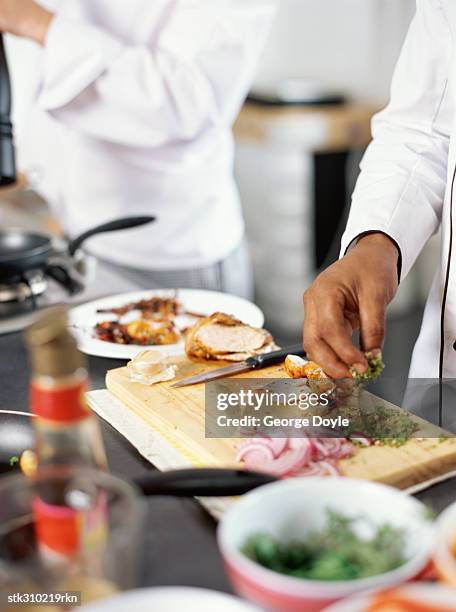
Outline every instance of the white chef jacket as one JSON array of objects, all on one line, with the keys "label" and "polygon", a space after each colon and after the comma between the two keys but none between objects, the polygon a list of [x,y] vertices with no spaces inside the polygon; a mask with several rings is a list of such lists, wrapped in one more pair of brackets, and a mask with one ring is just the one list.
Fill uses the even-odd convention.
[{"label": "white chef jacket", "polygon": [[57,12],[46,38],[38,78],[37,95],[19,146],[19,166],[39,180],[38,189],[47,197],[71,237],[95,225],[123,216],[155,214],[158,222],[145,228],[93,238],[87,246],[92,253],[112,262],[143,269],[184,269],[208,265],[224,258],[239,245],[244,229],[238,194],[233,177],[233,141],[231,127],[247,93],[261,51],[273,19],[277,0],[40,0],[43,5]]},{"label": "white chef jacket", "polygon": [[401,252],[402,278],[406,276],[428,239],[442,226],[442,246],[440,266],[436,272],[427,304],[421,331],[413,355],[410,376],[418,378],[456,377],[456,199],[455,195],[456,159],[455,121],[456,99],[456,2],[452,0],[417,0],[417,10],[398,63],[393,80],[391,101],[387,108],[375,117],[373,123],[373,140],[362,162],[362,171],[355,190],[349,221],[342,242],[342,255],[359,234],[373,230],[384,232],[396,242]]}]

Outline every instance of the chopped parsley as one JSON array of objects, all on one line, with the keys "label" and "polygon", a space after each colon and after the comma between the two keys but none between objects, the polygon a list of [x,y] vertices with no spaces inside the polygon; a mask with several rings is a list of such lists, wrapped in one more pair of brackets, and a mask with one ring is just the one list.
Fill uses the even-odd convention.
[{"label": "chopped parsley", "polygon": [[368,362],[368,370],[364,373],[360,373],[352,367],[350,369],[350,373],[353,378],[359,383],[364,383],[373,382],[379,378],[385,367],[385,365],[382,359],[382,355],[380,351],[373,351],[365,354],[366,358]]},{"label": "chopped parsley", "polygon": [[305,540],[281,542],[267,533],[258,533],[250,537],[242,549],[243,553],[252,560],[269,569],[290,576],[310,580],[332,581],[351,580],[375,576],[395,569],[407,562],[404,553],[406,530],[384,524],[375,528],[370,538],[361,538],[352,527],[355,519],[346,517],[328,509],[327,514],[327,526],[321,531],[310,531]]},{"label": "chopped parsley", "polygon": [[355,432],[361,432],[377,444],[381,444],[387,446],[399,447],[405,445],[415,433],[419,430],[419,426],[412,416],[403,410],[390,408],[382,405],[378,405],[373,407],[364,407],[358,412],[349,414],[350,420],[350,426],[346,433],[347,437],[355,436]]}]

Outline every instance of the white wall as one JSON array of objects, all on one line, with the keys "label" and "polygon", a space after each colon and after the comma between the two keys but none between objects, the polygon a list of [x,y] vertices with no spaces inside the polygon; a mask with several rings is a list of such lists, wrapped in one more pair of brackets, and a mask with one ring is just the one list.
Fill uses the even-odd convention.
[{"label": "white wall", "polygon": [[262,60],[256,83],[260,85],[267,85],[287,77],[303,77],[316,79],[333,87],[339,88],[360,99],[382,101],[387,99],[392,71],[414,10],[415,0],[281,0],[281,8],[268,45]]}]

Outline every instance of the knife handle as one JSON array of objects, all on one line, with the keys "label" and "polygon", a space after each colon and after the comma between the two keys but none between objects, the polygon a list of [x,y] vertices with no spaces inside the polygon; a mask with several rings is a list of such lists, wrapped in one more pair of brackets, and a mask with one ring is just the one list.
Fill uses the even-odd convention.
[{"label": "knife handle", "polygon": [[277,364],[282,363],[289,354],[293,354],[305,358],[307,353],[304,351],[302,343],[295,345],[283,348],[277,351],[261,354],[246,360],[246,363],[253,369],[260,369]]}]

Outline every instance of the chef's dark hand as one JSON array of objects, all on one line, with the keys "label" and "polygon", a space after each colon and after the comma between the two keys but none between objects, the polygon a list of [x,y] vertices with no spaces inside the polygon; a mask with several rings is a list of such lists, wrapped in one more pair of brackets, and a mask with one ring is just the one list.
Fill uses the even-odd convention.
[{"label": "chef's dark hand", "polygon": [[44,43],[48,29],[54,14],[48,11],[32,0],[0,0],[0,31],[10,33],[19,36],[29,38],[40,44]]},{"label": "chef's dark hand", "polygon": [[305,320],[304,325],[304,347],[310,359],[318,363],[331,378],[349,377],[349,367],[352,366],[361,373],[366,371],[367,363],[362,351],[353,345],[352,335],[354,330],[360,328],[361,347],[364,352],[382,347],[385,333],[386,308],[396,294],[398,283],[398,250],[393,241],[381,233],[374,233],[362,237],[346,256],[321,273],[304,295]]}]

